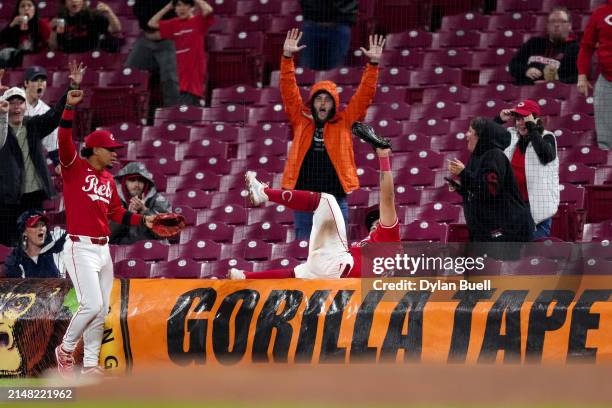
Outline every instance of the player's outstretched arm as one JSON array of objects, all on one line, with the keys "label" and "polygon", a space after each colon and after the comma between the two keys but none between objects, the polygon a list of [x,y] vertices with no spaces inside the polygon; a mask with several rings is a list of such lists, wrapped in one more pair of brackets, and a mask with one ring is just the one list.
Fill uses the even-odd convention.
[{"label": "player's outstretched arm", "polygon": [[77,156],[77,152],[72,139],[72,123],[75,115],[74,108],[83,100],[83,91],[79,90],[71,90],[68,93],[64,110],[60,122],[58,130],[58,141],[59,159],[62,166],[67,167],[73,163]]},{"label": "player's outstretched arm", "polygon": [[379,204],[380,222],[383,226],[391,226],[395,224],[397,220],[397,216],[394,198],[394,186],[393,175],[391,169],[390,160],[391,150],[377,148],[376,151],[380,164],[380,200]]}]

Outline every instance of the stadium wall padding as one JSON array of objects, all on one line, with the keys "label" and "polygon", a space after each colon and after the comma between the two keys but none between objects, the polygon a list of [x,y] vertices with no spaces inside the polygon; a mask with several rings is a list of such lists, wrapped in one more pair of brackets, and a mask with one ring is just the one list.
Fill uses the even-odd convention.
[{"label": "stadium wall padding", "polygon": [[[487,364],[546,363],[599,363],[612,361],[612,278],[605,276],[579,276],[561,279],[557,277],[515,276],[494,278],[490,290],[412,290],[397,292],[371,290],[372,281],[355,279],[306,281],[296,279],[255,281],[134,279],[115,280],[102,345],[101,364],[110,370],[123,373],[137,372],[152,366],[184,367],[202,365],[222,365],[279,363],[306,364],[404,362]],[[69,280],[20,280],[2,279],[0,286],[0,376],[32,376],[54,366],[53,349],[59,342],[77,304]]]}]

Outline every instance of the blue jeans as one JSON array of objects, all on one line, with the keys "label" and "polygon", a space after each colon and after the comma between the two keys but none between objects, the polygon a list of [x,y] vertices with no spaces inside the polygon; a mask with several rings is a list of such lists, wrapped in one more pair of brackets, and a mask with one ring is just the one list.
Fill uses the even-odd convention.
[{"label": "blue jeans", "polygon": [[[296,240],[309,240],[312,227],[313,212],[294,211],[294,224]],[[348,225],[349,211],[347,199],[346,197],[342,198],[336,198],[337,202],[342,212],[346,228],[348,234]]]},{"label": "blue jeans", "polygon": [[343,24],[322,24],[306,20],[303,25],[303,34],[302,43],[308,46],[300,52],[299,61],[300,66],[316,70],[329,70],[344,64],[345,58],[349,50],[351,35],[351,26]]},{"label": "blue jeans", "polygon": [[552,218],[549,218],[536,225],[536,228],[532,235],[532,240],[537,240],[537,239],[550,237],[552,222]]}]

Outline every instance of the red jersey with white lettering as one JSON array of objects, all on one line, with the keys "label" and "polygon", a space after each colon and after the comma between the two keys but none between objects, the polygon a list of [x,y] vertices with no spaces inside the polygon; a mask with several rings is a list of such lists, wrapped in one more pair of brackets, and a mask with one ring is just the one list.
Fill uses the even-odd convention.
[{"label": "red jersey with white lettering", "polygon": [[203,85],[205,81],[205,75],[207,71],[207,56],[205,52],[205,37],[207,32],[214,22],[214,18],[210,15],[204,17],[200,14],[187,19],[174,18],[167,20],[163,20],[159,22],[159,30],[161,38],[170,40],[175,43],[177,68],[178,71],[180,91],[201,97],[203,96]]},{"label": "red jersey with white lettering", "polygon": [[[117,193],[113,176],[106,170],[98,171],[91,166],[88,161],[79,156],[72,140],[72,121],[75,111],[66,109],[63,113],[58,132],[59,159],[62,166],[61,173],[63,180],[63,191],[66,211],[67,233],[92,237],[105,237],[111,234],[108,224],[109,218],[120,224],[127,222],[132,225],[138,225],[141,221],[142,215],[128,213],[122,205]],[[125,221],[126,212],[129,219]]]},{"label": "red jersey with white lettering", "polygon": [[[384,226],[379,223],[373,231],[364,239],[357,243],[354,243],[349,250],[353,258],[354,262],[353,267],[348,274],[343,277],[350,278],[362,277],[361,272],[362,256],[361,252],[363,247],[370,243],[391,243],[400,242],[400,234],[399,219],[393,225],[388,227]],[[392,257],[394,254],[390,254]]]}]

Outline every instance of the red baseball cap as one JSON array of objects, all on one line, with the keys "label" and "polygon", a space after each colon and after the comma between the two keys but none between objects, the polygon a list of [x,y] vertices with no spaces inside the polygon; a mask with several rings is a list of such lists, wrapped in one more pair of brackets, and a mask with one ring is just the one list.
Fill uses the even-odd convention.
[{"label": "red baseball cap", "polygon": [[39,221],[43,221],[46,224],[48,224],[48,219],[44,215],[36,214],[27,219],[26,223],[26,227],[31,228],[35,227],[35,226]]},{"label": "red baseball cap", "polygon": [[116,141],[112,133],[106,130],[96,130],[85,137],[85,147],[88,148],[101,147],[111,149],[124,147],[124,145]]},{"label": "red baseball cap", "polygon": [[511,110],[512,112],[522,116],[529,116],[530,114],[534,114],[540,117],[541,113],[540,107],[537,102],[528,99],[519,103]]}]

